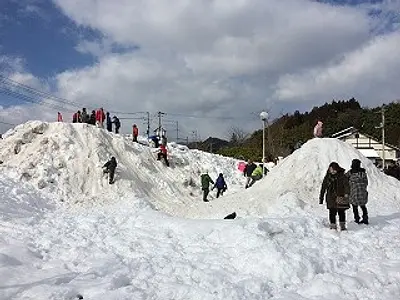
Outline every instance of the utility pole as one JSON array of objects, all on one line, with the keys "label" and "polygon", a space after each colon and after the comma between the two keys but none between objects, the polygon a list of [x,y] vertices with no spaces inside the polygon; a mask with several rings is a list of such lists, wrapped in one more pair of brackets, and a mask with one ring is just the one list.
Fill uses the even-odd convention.
[{"label": "utility pole", "polygon": [[179,141],[179,124],[177,120],[176,122],[176,136],[177,144]]},{"label": "utility pole", "polygon": [[149,139],[150,131],[150,112],[147,112],[147,135]]},{"label": "utility pole", "polygon": [[382,115],[382,122],[381,126],[382,130],[382,166],[384,171],[385,169],[385,108],[383,104],[381,113]]},{"label": "utility pole", "polygon": [[158,113],[159,127],[158,125],[159,133],[159,138],[163,137],[162,136],[162,119],[161,121],[162,115],[166,114],[164,113],[159,111]]},{"label": "utility pole", "polygon": [[186,140],[186,145],[189,145],[189,137],[187,135]]}]

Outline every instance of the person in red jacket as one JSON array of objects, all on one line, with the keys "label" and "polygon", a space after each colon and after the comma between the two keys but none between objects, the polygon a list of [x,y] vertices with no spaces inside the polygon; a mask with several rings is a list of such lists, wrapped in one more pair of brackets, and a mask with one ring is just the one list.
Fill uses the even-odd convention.
[{"label": "person in red jacket", "polygon": [[100,108],[100,109],[96,111],[96,125],[100,128],[104,128],[104,123],[105,117],[106,117],[104,113],[103,108]]},{"label": "person in red jacket", "polygon": [[138,128],[136,124],[134,124],[133,127],[133,142],[137,142],[138,132]]},{"label": "person in red jacket", "polygon": [[59,112],[58,111],[57,121],[59,122],[63,122],[62,114]]},{"label": "person in red jacket", "polygon": [[160,153],[159,151],[157,160],[161,160],[161,158],[163,158],[165,163],[168,168],[169,166],[169,162],[167,158],[167,150],[165,146],[164,145],[160,145]]}]

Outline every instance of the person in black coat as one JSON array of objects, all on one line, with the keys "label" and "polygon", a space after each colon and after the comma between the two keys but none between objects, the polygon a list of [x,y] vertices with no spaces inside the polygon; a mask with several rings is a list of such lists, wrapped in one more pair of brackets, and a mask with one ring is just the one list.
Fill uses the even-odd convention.
[{"label": "person in black coat", "polygon": [[89,124],[94,125],[96,124],[96,115],[94,110],[93,109],[89,119]]},{"label": "person in black coat", "polygon": [[113,184],[114,182],[114,178],[115,170],[117,166],[117,162],[115,158],[116,157],[111,157],[111,158],[108,162],[104,164],[103,169],[104,169],[103,172],[105,174],[109,174],[109,184]]},{"label": "person in black coat", "polygon": [[111,118],[109,112],[107,112],[106,115],[106,127],[108,132],[112,132],[112,123]]},{"label": "person in black coat", "polygon": [[118,134],[119,132],[119,128],[120,130],[121,125],[120,121],[118,117],[114,116],[113,118],[113,122],[111,123],[114,123],[115,129],[115,133]]},{"label": "person in black coat", "polygon": [[249,186],[251,179],[252,174],[253,172],[256,168],[257,167],[256,164],[254,164],[252,160],[250,160],[249,158],[248,163],[245,167],[243,171],[245,177],[247,177],[245,189],[246,187],[246,190]]}]

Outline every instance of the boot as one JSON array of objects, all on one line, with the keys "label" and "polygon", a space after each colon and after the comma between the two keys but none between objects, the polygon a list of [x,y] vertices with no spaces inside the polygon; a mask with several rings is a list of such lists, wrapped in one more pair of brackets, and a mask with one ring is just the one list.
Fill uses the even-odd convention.
[{"label": "boot", "polygon": [[335,223],[331,223],[329,228],[332,229],[337,230],[337,225]]},{"label": "boot", "polygon": [[340,222],[340,227],[341,231],[343,231],[347,230],[346,225],[346,223],[344,222]]},{"label": "boot", "polygon": [[369,224],[368,217],[366,218],[364,217],[360,222],[360,224],[363,224],[368,225]]}]

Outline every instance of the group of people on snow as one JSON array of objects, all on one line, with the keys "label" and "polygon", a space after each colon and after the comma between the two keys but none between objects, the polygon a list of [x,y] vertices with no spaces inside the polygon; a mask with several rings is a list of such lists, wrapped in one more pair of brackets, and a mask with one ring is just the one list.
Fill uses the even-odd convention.
[{"label": "group of people on snow", "polygon": [[[358,159],[353,159],[350,170],[347,172],[336,162],[331,162],[323,181],[320,192],[319,203],[323,205],[324,199],[329,213],[330,229],[338,229],[337,224],[337,215],[338,217],[340,230],[347,230],[346,225],[346,210],[352,207],[355,222],[359,224],[369,224],[368,215],[368,211],[366,205],[368,202],[368,193],[367,189],[368,183],[368,179],[365,168],[361,168],[361,161]],[[360,220],[359,209],[360,207],[362,211],[362,217]]]},{"label": "group of people on snow", "polygon": [[215,182],[212,180],[208,173],[207,169],[201,176],[201,185],[203,193],[203,201],[205,202],[209,202],[208,197],[210,190],[210,184],[214,185],[211,190],[215,189],[216,187],[217,191],[216,197],[218,198],[223,195],[223,194],[227,189],[227,185],[223,176],[223,173],[220,173],[218,177]]},{"label": "group of people on snow", "polygon": [[[110,113],[108,111],[105,115],[103,108],[99,108],[97,111],[93,110],[90,115],[87,112],[86,108],[83,108],[82,111],[79,110],[73,114],[72,123],[85,123],[95,125],[100,128],[104,128],[104,123],[106,123],[106,129],[110,132],[112,132],[112,124],[114,124],[115,132],[117,135],[121,126],[121,122],[117,116],[110,117]],[[63,122],[62,114],[59,111],[58,113],[57,122]]]}]

